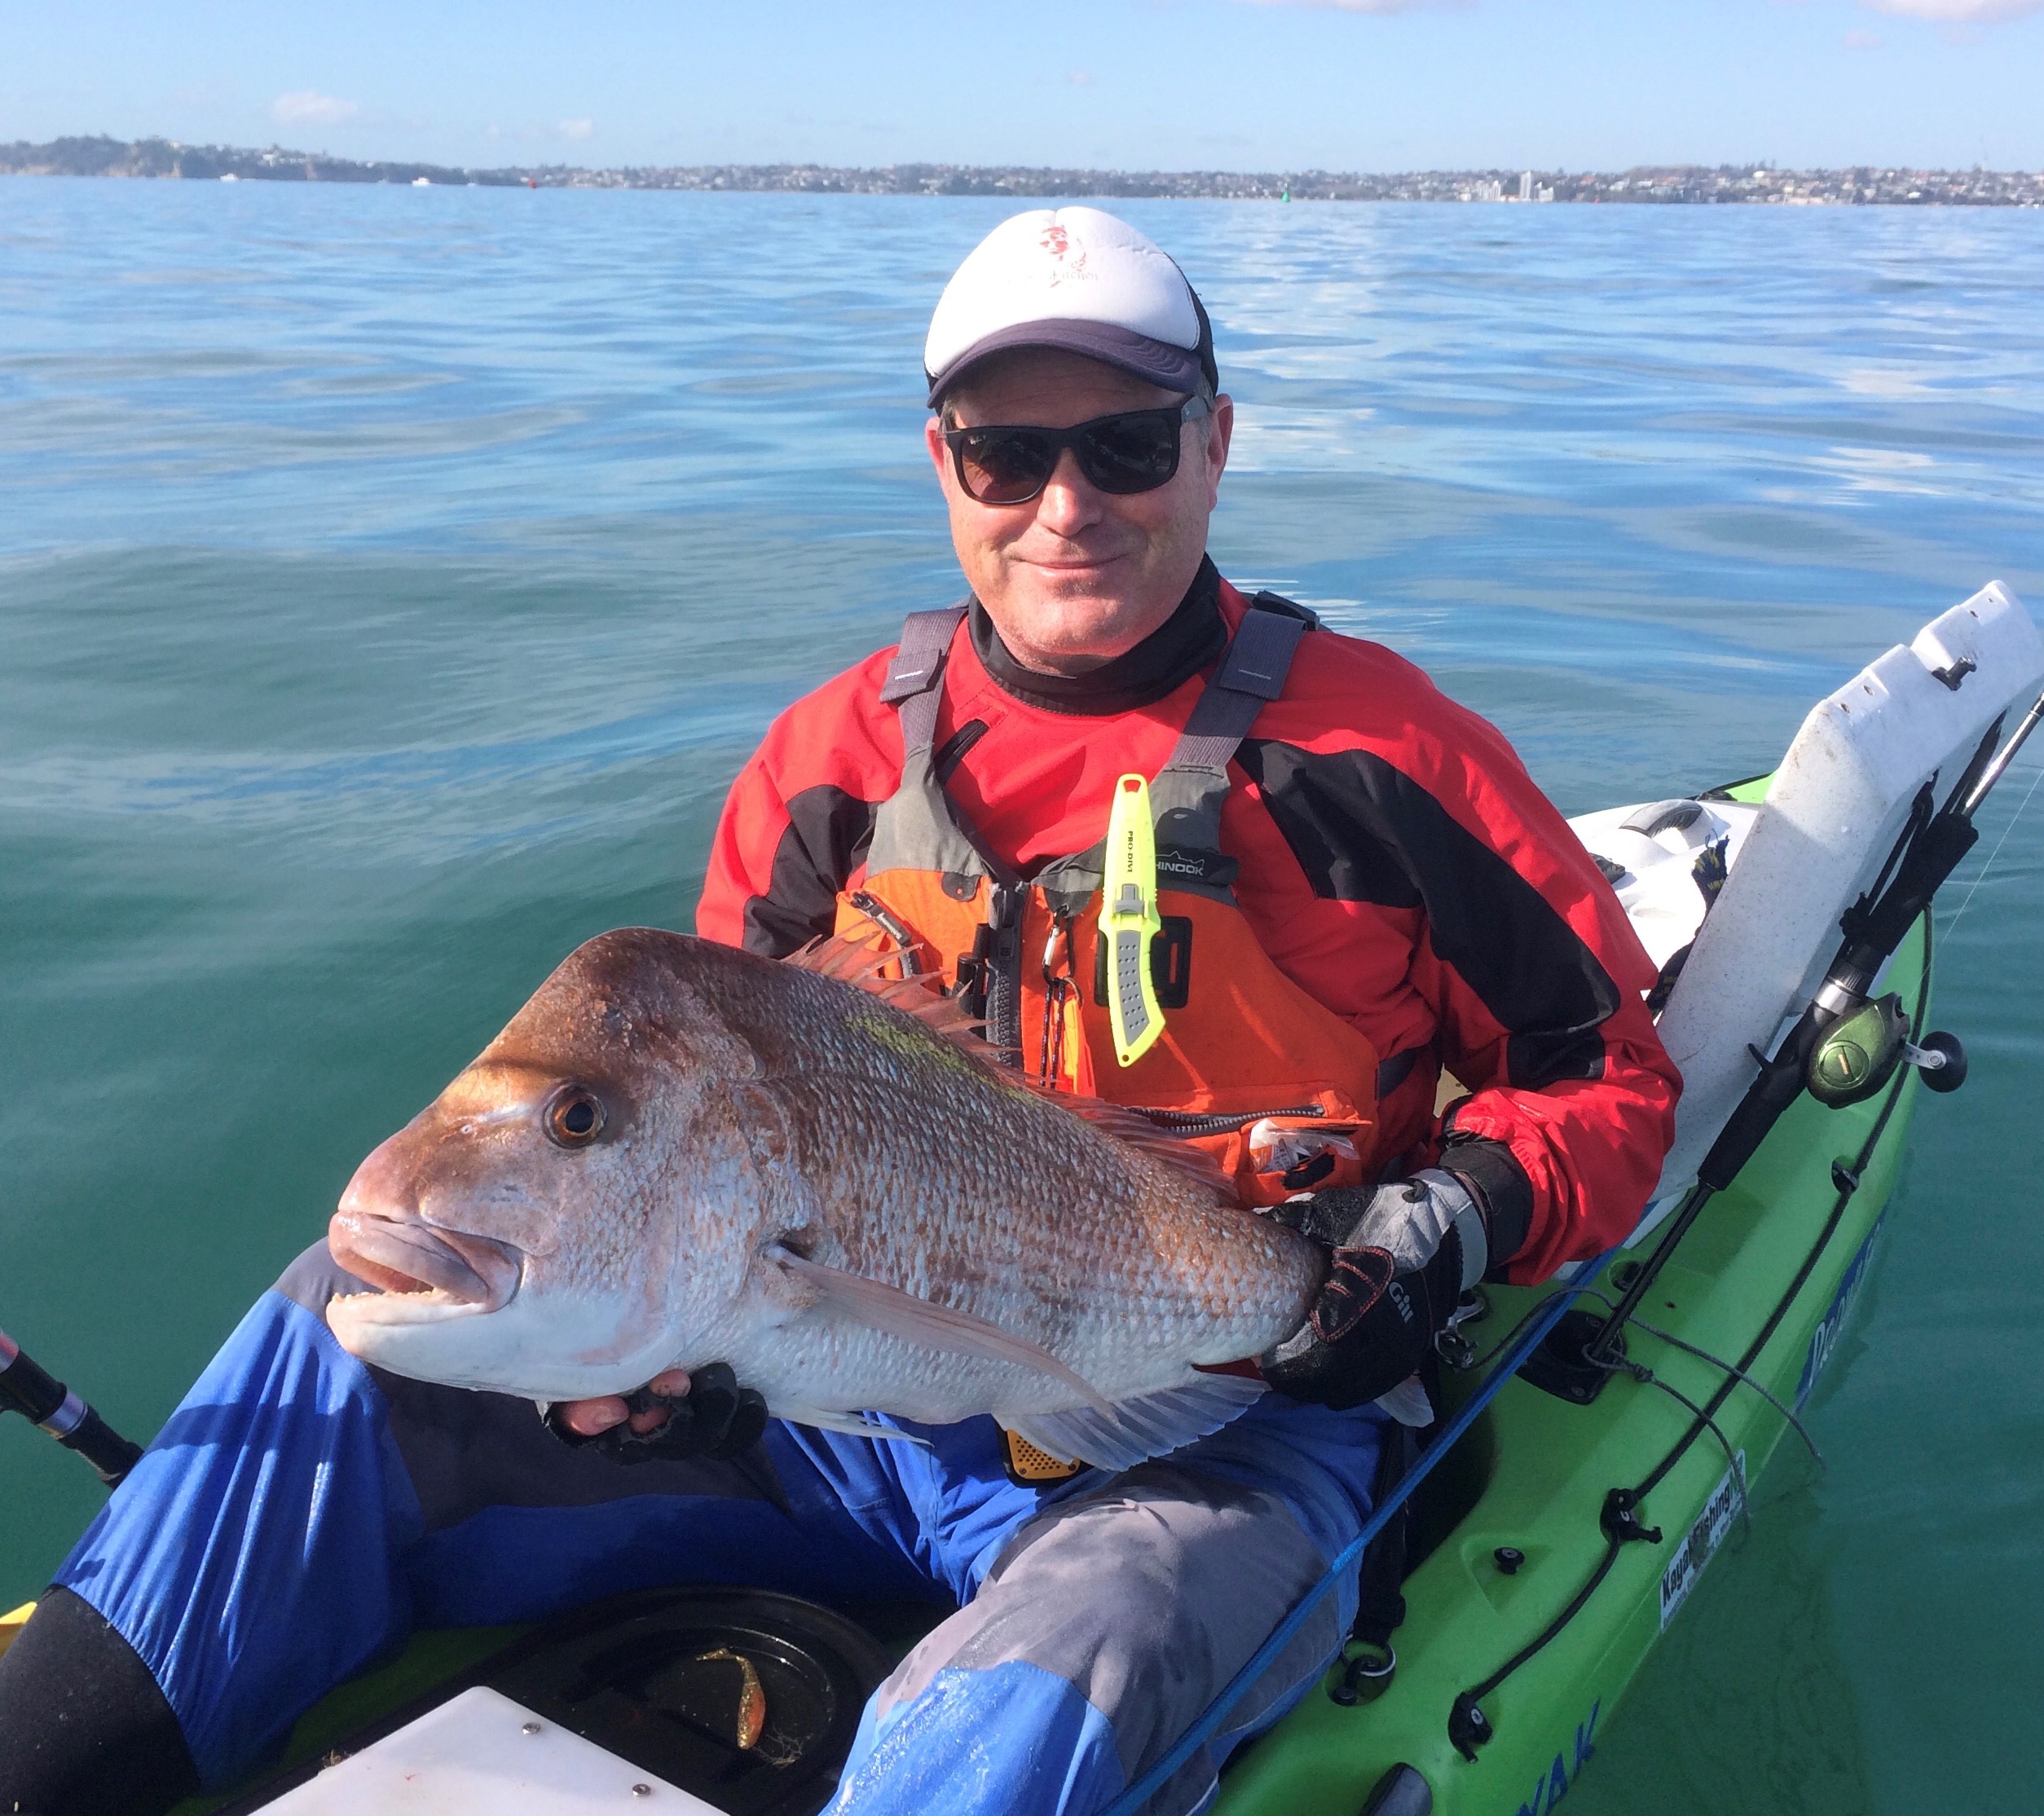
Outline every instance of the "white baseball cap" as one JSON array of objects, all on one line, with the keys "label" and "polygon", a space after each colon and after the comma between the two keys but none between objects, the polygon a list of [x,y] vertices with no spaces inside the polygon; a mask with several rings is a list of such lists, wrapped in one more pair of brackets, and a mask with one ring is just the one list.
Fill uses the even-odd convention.
[{"label": "white baseball cap", "polygon": [[926,340],[924,364],[931,404],[971,364],[995,351],[1020,347],[1055,347],[1095,359],[1173,391],[1192,394],[1203,375],[1218,389],[1210,324],[1202,305],[1176,262],[1138,230],[1111,214],[1090,207],[1073,206],[1017,214],[994,228],[961,264],[939,299]]}]

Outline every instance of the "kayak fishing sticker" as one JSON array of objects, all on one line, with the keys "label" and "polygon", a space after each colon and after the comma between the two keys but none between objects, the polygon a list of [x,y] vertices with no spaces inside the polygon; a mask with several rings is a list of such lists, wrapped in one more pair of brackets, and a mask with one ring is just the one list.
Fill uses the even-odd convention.
[{"label": "kayak fishing sticker", "polygon": [[1660,1626],[1663,1633],[1701,1576],[1703,1570],[1729,1533],[1745,1498],[1747,1470],[1745,1452],[1737,1452],[1733,1464],[1722,1478],[1663,1574],[1660,1588]]},{"label": "kayak fishing sticker", "polygon": [[1830,1304],[1813,1333],[1795,1396],[1794,1407],[1800,1412],[1836,1349],[1838,1342],[1869,1275],[1874,1250],[1885,1223],[1885,1213],[1874,1223],[1839,1280]]}]

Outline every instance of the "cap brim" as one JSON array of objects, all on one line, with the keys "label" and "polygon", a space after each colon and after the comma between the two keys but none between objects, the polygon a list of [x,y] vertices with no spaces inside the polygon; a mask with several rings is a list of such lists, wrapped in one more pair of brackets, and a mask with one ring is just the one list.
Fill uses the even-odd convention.
[{"label": "cap brim", "polygon": [[934,408],[941,395],[969,367],[995,353],[1020,348],[1050,348],[1079,354],[1174,392],[1189,394],[1197,390],[1202,372],[1198,348],[1180,348],[1114,324],[1078,320],[1051,320],[1005,327],[974,342],[937,372],[929,375],[928,403]]}]

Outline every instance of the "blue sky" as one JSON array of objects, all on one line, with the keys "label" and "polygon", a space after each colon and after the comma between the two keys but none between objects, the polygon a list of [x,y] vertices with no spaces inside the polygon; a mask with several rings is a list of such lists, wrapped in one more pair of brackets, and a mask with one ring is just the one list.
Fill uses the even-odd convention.
[{"label": "blue sky", "polygon": [[865,7],[804,0],[562,5],[556,0],[358,0],[321,7],[232,0],[133,0],[91,8],[0,2],[0,140],[94,130],[465,163],[945,161],[1179,169],[1623,168],[1641,163],[1917,164],[2044,170],[2044,0],[910,0]]}]

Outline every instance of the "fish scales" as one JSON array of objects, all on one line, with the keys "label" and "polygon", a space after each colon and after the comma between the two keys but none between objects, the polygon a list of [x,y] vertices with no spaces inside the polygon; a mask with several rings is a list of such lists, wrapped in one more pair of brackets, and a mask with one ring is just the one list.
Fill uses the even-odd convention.
[{"label": "fish scales", "polygon": [[[344,1197],[330,1237],[337,1256],[379,1291],[334,1301],[328,1321],[355,1353],[400,1373],[553,1399],[629,1390],[663,1368],[723,1361],[790,1416],[869,1409],[936,1424],[988,1412],[1015,1417],[1126,1401],[1202,1383],[1196,1368],[1258,1353],[1297,1327],[1319,1280],[1319,1261],[1302,1239],[971,1056],[917,1018],[841,980],[677,934],[633,928],[602,936],[575,951],[442,1097],[368,1157]],[[927,1319],[962,1314],[945,1338]],[[976,1347],[967,1320],[992,1334]]]}]

